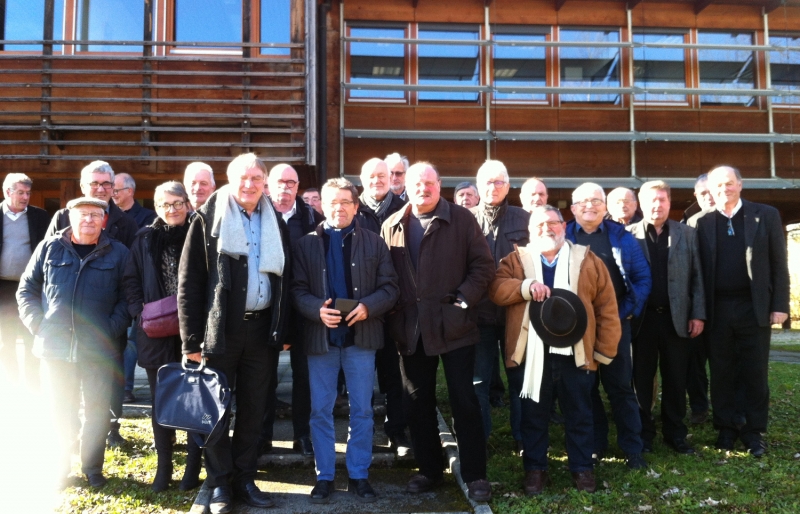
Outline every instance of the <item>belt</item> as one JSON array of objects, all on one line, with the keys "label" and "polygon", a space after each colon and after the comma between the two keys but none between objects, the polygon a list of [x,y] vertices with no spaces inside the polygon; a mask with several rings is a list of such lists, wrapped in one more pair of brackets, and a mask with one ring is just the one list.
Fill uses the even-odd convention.
[{"label": "belt", "polygon": [[257,320],[265,316],[270,309],[265,309],[257,311],[248,311],[244,313],[243,321],[248,321]]},{"label": "belt", "polygon": [[670,312],[670,308],[667,306],[648,306],[648,309],[660,314],[667,314]]}]

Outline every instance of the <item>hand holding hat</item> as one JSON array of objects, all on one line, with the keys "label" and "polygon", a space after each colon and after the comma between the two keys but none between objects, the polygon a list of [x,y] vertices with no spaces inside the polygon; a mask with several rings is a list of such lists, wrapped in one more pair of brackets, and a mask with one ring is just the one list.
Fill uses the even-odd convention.
[{"label": "hand holding hat", "polygon": [[566,289],[552,288],[549,297],[542,301],[530,302],[529,310],[530,320],[537,334],[545,344],[559,348],[565,348],[573,345],[582,339],[588,326],[588,317],[585,307],[579,297],[574,293]]}]

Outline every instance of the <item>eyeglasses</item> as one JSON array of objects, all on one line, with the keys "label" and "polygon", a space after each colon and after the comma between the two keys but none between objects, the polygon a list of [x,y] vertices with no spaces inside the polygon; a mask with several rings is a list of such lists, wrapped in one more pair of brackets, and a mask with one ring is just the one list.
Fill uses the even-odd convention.
[{"label": "eyeglasses", "polygon": [[280,179],[277,181],[277,185],[285,187],[289,189],[292,189],[298,185],[298,181],[290,180],[284,180]]},{"label": "eyeglasses", "polygon": [[601,205],[605,202],[601,199],[595,198],[591,198],[593,199],[588,199],[576,202],[573,203],[573,205],[586,207],[586,206],[590,205],[596,207]]},{"label": "eyeglasses", "polygon": [[159,207],[165,211],[169,211],[171,207],[172,208],[173,208],[177,211],[181,210],[185,206],[185,202],[183,201],[176,201],[171,204],[169,203],[164,203],[158,206]]},{"label": "eyeglasses", "polygon": [[340,206],[344,207],[348,207],[354,205],[355,202],[350,200],[346,200],[342,201],[334,201],[327,204],[331,207],[336,208]]},{"label": "eyeglasses", "polygon": [[87,184],[93,189],[98,189],[96,188],[100,187],[103,189],[110,189],[113,187],[113,183],[108,181],[100,183],[101,182],[94,181]]},{"label": "eyeglasses", "polygon": [[728,217],[727,222],[727,235],[730,236],[735,236],[735,232],[732,223],[732,219]]},{"label": "eyeglasses", "polygon": [[81,213],[79,216],[81,220],[92,221],[97,221],[101,220],[104,216],[104,214],[93,212],[91,213]]},{"label": "eyeglasses", "polygon": [[503,187],[507,182],[501,180],[497,180],[495,181],[490,181],[486,182],[487,187],[488,186],[493,186],[498,189]]},{"label": "eyeglasses", "polygon": [[397,177],[403,176],[407,173],[404,171],[391,171],[390,174]]},{"label": "eyeglasses", "polygon": [[112,193],[115,195],[119,194],[120,192],[131,188],[127,187],[122,187],[124,188],[114,189],[113,188]]}]

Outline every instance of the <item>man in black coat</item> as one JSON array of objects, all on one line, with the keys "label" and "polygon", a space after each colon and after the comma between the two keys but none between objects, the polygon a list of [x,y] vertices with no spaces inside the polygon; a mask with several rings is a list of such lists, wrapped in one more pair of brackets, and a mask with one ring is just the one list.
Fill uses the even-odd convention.
[{"label": "man in black coat", "polygon": [[[767,451],[763,435],[767,428],[769,406],[768,365],[771,325],[783,323],[789,314],[790,285],[784,229],[778,211],[773,207],[741,199],[742,181],[738,169],[728,166],[719,166],[709,172],[708,187],[715,199],[715,210],[699,213],[687,223],[697,228],[704,277],[711,380],[711,397],[714,427],[720,432],[715,447],[725,450],[733,450],[737,435],[751,454],[759,458]],[[737,384],[743,388],[745,404],[738,405]],[[745,425],[736,422],[736,411],[744,412]]]},{"label": "man in black coat", "polygon": [[32,180],[26,175],[19,173],[9,173],[4,180],[3,189],[5,200],[2,204],[2,223],[0,223],[0,373],[11,381],[17,381],[19,377],[19,370],[16,353],[18,336],[22,338],[25,346],[24,360],[25,380],[29,388],[38,389],[39,377],[39,361],[32,355],[33,338],[19,318],[15,294],[19,284],[19,280],[32,254],[39,242],[43,240],[49,220],[49,215],[42,209],[29,205],[32,185]]},{"label": "man in black coat", "polygon": [[208,366],[224,373],[229,383],[236,386],[237,415],[233,437],[228,436],[228,426],[219,440],[206,449],[206,485],[212,489],[209,508],[212,514],[231,512],[233,495],[254,508],[266,508],[274,504],[269,495],[259,490],[254,481],[257,468],[258,442],[277,353],[285,338],[290,268],[288,233],[285,224],[264,193],[267,171],[263,162],[252,153],[240,155],[229,164],[227,172],[229,184],[217,190],[199,210],[190,227],[179,266],[178,309],[183,354],[192,361],[207,360]]}]

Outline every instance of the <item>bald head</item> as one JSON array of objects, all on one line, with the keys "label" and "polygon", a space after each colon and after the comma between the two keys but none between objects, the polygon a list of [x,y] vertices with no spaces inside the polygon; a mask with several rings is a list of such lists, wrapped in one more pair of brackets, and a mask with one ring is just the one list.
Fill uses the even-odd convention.
[{"label": "bald head", "polygon": [[362,165],[360,177],[365,194],[378,201],[383,200],[386,196],[390,189],[389,171],[387,163],[383,160],[379,158],[371,158]]},{"label": "bald head", "polygon": [[274,166],[270,171],[268,177],[268,182],[269,194],[274,206],[279,212],[284,213],[289,212],[295,204],[297,194],[299,186],[299,179],[296,171],[290,164],[281,163]]},{"label": "bald head", "polygon": [[537,178],[529,178],[522,186],[520,194],[520,199],[522,208],[530,213],[534,207],[540,207],[547,205],[548,197],[547,188],[543,181]]},{"label": "bald head", "polygon": [[406,174],[406,188],[409,202],[415,214],[424,214],[433,211],[438,203],[440,198],[441,188],[438,172],[430,163],[424,162],[419,162],[409,167]]},{"label": "bald head", "polygon": [[708,174],[708,179],[707,183],[708,189],[714,199],[717,209],[721,209],[728,213],[733,210],[740,200],[742,187],[742,179],[739,170],[731,166],[723,165],[712,169]]}]

